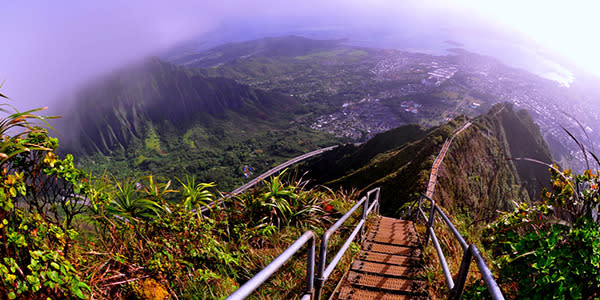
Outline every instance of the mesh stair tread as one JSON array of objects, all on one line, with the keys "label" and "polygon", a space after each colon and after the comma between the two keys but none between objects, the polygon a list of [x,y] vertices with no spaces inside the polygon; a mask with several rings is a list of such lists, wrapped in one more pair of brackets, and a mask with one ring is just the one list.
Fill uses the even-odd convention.
[{"label": "mesh stair tread", "polygon": [[372,233],[372,234],[367,235],[366,240],[372,242],[373,242],[403,246],[419,247],[418,237],[404,234],[376,234]]},{"label": "mesh stair tread", "polygon": [[365,242],[363,246],[363,250],[388,254],[392,255],[411,256],[416,257],[420,256],[421,252],[419,248],[415,247],[384,244],[373,242]]},{"label": "mesh stair tread", "polygon": [[423,279],[423,271],[420,257],[421,251],[418,237],[412,222],[408,221],[385,217],[380,217],[365,237],[361,251],[355,260],[351,265],[336,294],[337,299],[358,299],[362,300],[371,299],[427,299],[426,292],[426,283]]},{"label": "mesh stair tread", "polygon": [[382,216],[379,221],[379,224],[412,224],[412,221],[398,219],[387,217]]},{"label": "mesh stair tread", "polygon": [[394,265],[382,263],[362,261],[363,260],[358,260],[353,262],[351,266],[351,270],[358,272],[372,273],[381,275],[398,277],[413,278],[418,275],[421,275],[421,269],[415,267]]},{"label": "mesh stair tread", "polygon": [[397,265],[408,266],[417,265],[420,263],[420,259],[416,257],[401,256],[393,255],[382,253],[366,251],[362,251],[359,256],[359,260],[367,262],[375,262],[384,263],[392,265]]},{"label": "mesh stair tread", "polygon": [[425,297],[421,297],[414,295],[408,295],[388,293],[380,291],[367,290],[359,289],[348,286],[344,286],[340,291],[338,298],[339,299],[349,300],[353,299],[364,300],[372,299],[383,300],[393,300],[416,299],[426,299]]},{"label": "mesh stair tread", "polygon": [[348,274],[347,280],[350,285],[357,288],[377,289],[381,291],[387,291],[390,293],[421,293],[425,290],[426,282],[419,280],[410,280],[399,278],[360,273],[351,270]]}]

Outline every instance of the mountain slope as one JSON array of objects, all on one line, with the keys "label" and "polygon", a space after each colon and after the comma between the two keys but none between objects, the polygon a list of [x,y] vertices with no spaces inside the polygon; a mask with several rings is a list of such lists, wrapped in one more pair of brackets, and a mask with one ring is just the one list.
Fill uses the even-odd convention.
[{"label": "mountain slope", "polygon": [[236,43],[230,43],[215,47],[206,51],[184,55],[171,60],[173,63],[193,67],[208,68],[246,58],[253,56],[268,57],[295,56],[300,56],[319,51],[324,51],[336,48],[343,40],[317,40],[296,36],[285,36],[276,38],[268,37],[256,40]]},{"label": "mountain slope", "polygon": [[[494,213],[498,209],[506,209],[512,206],[511,200],[529,201],[538,198],[542,187],[547,185],[549,174],[546,167],[525,161],[515,161],[510,158],[527,157],[550,163],[551,159],[547,145],[541,137],[539,130],[526,111],[514,111],[510,104],[497,104],[488,113],[472,120],[473,125],[455,138],[441,166],[434,198],[447,207],[457,207],[476,217],[484,217]],[[303,167],[310,172],[306,176],[318,178],[317,183],[322,183],[332,187],[352,187],[364,190],[377,186],[382,187],[382,213],[395,216],[404,203],[414,199],[414,194],[425,191],[431,167],[445,140],[464,123],[464,118],[458,118],[450,122],[426,132],[422,138],[406,139],[404,144],[380,153],[358,169],[349,166],[342,171],[329,172],[318,166],[325,162],[318,159],[309,162]],[[375,148],[373,141],[356,148],[344,148],[345,153],[337,152],[338,162],[356,159],[364,152]],[[401,126],[395,131],[405,131],[410,129]],[[372,140],[381,139],[379,135]]]},{"label": "mountain slope", "polygon": [[[143,171],[163,175],[179,175],[182,170],[199,176],[204,181],[220,181],[221,187],[232,187],[243,182],[243,166],[247,164],[257,171],[261,171],[282,160],[336,142],[329,135],[305,129],[290,123],[296,117],[296,113],[304,113],[305,108],[292,96],[255,89],[226,78],[207,78],[197,71],[173,65],[152,57],[140,64],[119,71],[80,92],[74,112],[66,118],[73,123],[61,126],[67,130],[71,127],[73,139],[67,141],[62,151],[78,153],[84,167],[100,172],[106,168],[119,175]],[[78,119],[77,125],[71,120]]]},{"label": "mountain slope", "polygon": [[193,71],[152,58],[141,64],[116,73],[97,85],[87,88],[80,93],[77,107],[75,111],[81,122],[83,140],[81,145],[86,152],[97,150],[106,153],[117,147],[125,147],[133,137],[141,138],[144,134],[146,122],[158,123],[166,122],[178,127],[186,127],[196,121],[208,118],[224,118],[228,112],[243,115],[250,119],[267,121],[280,115],[281,112],[298,104],[292,97],[256,90],[224,78],[206,78]]}]

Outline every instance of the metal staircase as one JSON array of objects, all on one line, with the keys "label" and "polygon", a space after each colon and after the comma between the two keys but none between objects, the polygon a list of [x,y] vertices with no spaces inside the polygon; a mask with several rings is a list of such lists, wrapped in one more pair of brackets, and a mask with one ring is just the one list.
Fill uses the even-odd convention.
[{"label": "metal staircase", "polygon": [[[437,180],[437,172],[454,138],[473,124],[467,122],[452,135],[444,144],[433,165],[426,193],[410,210],[415,221],[422,217],[427,226],[423,243],[417,234],[413,221],[397,219],[379,216],[379,205],[380,189],[376,188],[367,192],[351,209],[326,231],[320,239],[319,260],[318,266],[315,271],[315,244],[318,237],[311,231],[307,231],[294,243],[269,265],[241,287],[227,299],[244,299],[263,283],[308,242],[307,257],[306,290],[301,299],[321,299],[323,287],[327,284],[327,280],[353,241],[358,240],[362,249],[332,294],[332,299],[428,299],[422,264],[422,247],[426,246],[430,238],[437,253],[447,284],[448,299],[461,299],[471,262],[474,260],[492,299],[499,300],[504,298],[480,252],[474,244],[468,244],[449,219],[432,198]],[[435,219],[441,219],[448,228],[463,249],[463,257],[458,273],[452,276],[434,229]],[[327,264],[329,238],[361,207],[362,216],[341,248]],[[365,236],[364,234],[367,218],[370,214],[374,214],[378,217],[376,223]],[[430,204],[427,208],[423,205],[425,200]],[[428,217],[423,209],[430,211]]]},{"label": "metal staircase", "polygon": [[378,217],[377,223],[373,227],[362,244],[362,250],[353,263],[338,289],[331,298],[338,299],[419,299],[426,298],[426,283],[423,277],[423,270],[421,266],[421,250],[419,240],[413,222],[409,221],[385,217]]},{"label": "metal staircase", "polygon": [[[306,245],[307,258],[306,287],[301,299],[321,299],[323,287],[328,284],[327,280],[353,241],[358,240],[361,244],[361,250],[340,282],[332,295],[332,299],[428,299],[426,292],[426,284],[421,263],[423,245],[415,229],[413,221],[383,217],[378,215],[380,188],[375,188],[362,197],[346,214],[326,231],[320,239],[319,263],[316,269],[315,243],[318,237],[311,231],[306,232],[276,259],[226,299],[245,299]],[[424,246],[430,238],[436,250],[446,279],[450,299],[461,299],[470,264],[474,259],[492,299],[504,299],[502,294],[483,258],[475,245],[468,245],[449,219],[433,201],[424,195],[418,203],[416,211],[425,221],[427,225]],[[445,258],[436,236],[433,226],[436,218],[441,218],[464,250],[459,272],[454,277],[450,272]],[[327,259],[329,238],[362,207],[362,214],[350,235],[341,248],[328,263]],[[368,233],[364,234],[367,217],[372,214],[376,215],[378,220]],[[424,213],[423,200],[429,200],[429,217]]]}]

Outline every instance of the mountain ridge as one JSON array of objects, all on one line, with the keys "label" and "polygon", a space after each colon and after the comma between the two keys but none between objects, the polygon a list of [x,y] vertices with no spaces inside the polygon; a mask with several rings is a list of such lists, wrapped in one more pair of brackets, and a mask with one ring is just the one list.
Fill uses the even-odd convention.
[{"label": "mountain ridge", "polygon": [[[440,168],[437,187],[433,197],[446,207],[458,207],[463,206],[466,211],[479,217],[488,216],[498,210],[506,210],[512,207],[512,199],[528,202],[539,198],[542,188],[548,187],[549,174],[546,166],[533,165],[529,162],[515,161],[518,156],[522,155],[548,163],[552,162],[548,147],[541,135],[538,128],[526,111],[514,111],[512,105],[505,103],[496,105],[486,114],[470,120],[474,124],[455,138]],[[323,159],[317,158],[306,163],[302,168],[307,171],[307,177],[315,176],[317,184],[323,184],[334,188],[351,186],[361,191],[377,186],[388,193],[382,193],[382,214],[397,217],[404,204],[411,201],[416,193],[424,192],[429,178],[429,171],[443,143],[465,121],[460,116],[446,124],[425,131],[422,138],[408,139],[388,148],[382,147],[380,153],[369,159],[368,163],[359,168],[346,168],[340,177],[340,170],[329,172],[317,166],[324,163]],[[361,151],[377,143],[373,141],[354,148],[340,148],[326,158],[338,157],[337,161],[347,161],[359,156]],[[519,151],[524,142],[533,151]],[[386,135],[376,135],[373,140],[381,140]],[[410,130],[406,127],[399,127],[397,131]]]},{"label": "mountain ridge", "polygon": [[[256,89],[227,78],[205,76],[196,70],[174,65],[155,58],[150,58],[141,63],[113,73],[100,83],[89,86],[79,93],[77,104],[69,118],[71,123],[59,126],[75,131],[71,140],[65,139],[61,152],[77,153],[79,163],[95,172],[102,172],[107,168],[121,176],[140,171],[169,176],[178,174],[181,169],[198,176],[205,181],[222,181],[225,188],[232,188],[243,183],[245,174],[242,170],[244,165],[249,165],[258,172],[268,169],[276,162],[335,143],[340,140],[323,133],[302,127],[292,121],[309,111],[294,97],[280,93]],[[74,115],[78,122],[72,122]]]}]

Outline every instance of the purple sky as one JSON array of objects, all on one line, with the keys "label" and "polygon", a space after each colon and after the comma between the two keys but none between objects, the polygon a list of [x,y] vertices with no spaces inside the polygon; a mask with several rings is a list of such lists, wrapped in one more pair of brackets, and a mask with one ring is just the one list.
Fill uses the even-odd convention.
[{"label": "purple sky", "polygon": [[358,21],[361,16],[364,21],[378,12],[370,5],[371,15],[360,5],[344,1],[331,1],[324,5],[319,1],[312,0],[295,3],[286,1],[194,1],[188,0],[166,1],[144,0],[120,1],[99,1],[62,0],[58,1],[32,0],[3,2],[0,23],[3,45],[0,51],[0,82],[6,81],[1,91],[13,99],[12,104],[21,109],[50,105],[51,110],[62,112],[60,99],[69,97],[83,84],[102,74],[131,62],[166,49],[175,44],[215,29],[225,20],[239,17],[276,16],[315,16],[325,18],[345,18],[350,22]]},{"label": "purple sky", "polygon": [[[178,43],[216,29],[224,22],[236,18],[246,18],[267,19],[272,16],[308,17],[327,21],[332,20],[341,26],[379,23],[384,26],[393,26],[395,21],[409,16],[424,21],[460,22],[467,16],[494,20],[493,13],[500,9],[487,9],[480,1],[458,0],[454,2],[427,0],[416,1],[376,0],[371,1],[345,0],[333,0],[275,1],[263,0],[243,1],[239,0],[209,1],[175,0],[167,1],[145,0],[114,1],[108,0],[61,0],[57,1],[37,0],[3,2],[0,23],[2,30],[2,47],[0,51],[0,82],[6,81],[1,91],[13,99],[12,103],[20,109],[47,106],[58,112],[64,111],[62,103],[58,99],[68,98],[83,84],[103,74],[126,64],[160,52]],[[501,21],[496,23],[511,24],[511,19],[497,19]]]},{"label": "purple sky", "polygon": [[148,1],[123,1],[119,4],[109,1],[13,1],[3,4],[1,21],[3,46],[0,52],[0,80],[6,80],[2,91],[14,100],[13,104],[20,108],[26,108],[54,104],[57,97],[68,97],[78,86],[94,77],[118,67],[130,61],[139,59],[189,37],[211,29],[216,21],[211,16],[220,14],[219,7],[210,12],[205,10],[200,2],[171,4]]}]

